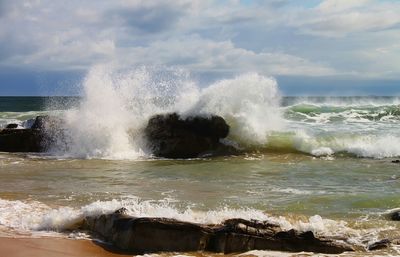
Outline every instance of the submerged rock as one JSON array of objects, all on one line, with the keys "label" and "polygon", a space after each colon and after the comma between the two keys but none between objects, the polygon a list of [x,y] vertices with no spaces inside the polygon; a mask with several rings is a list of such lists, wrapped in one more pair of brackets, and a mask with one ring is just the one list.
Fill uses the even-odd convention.
[{"label": "submerged rock", "polygon": [[86,217],[83,222],[82,228],[91,231],[121,249],[136,253],[169,252],[206,251],[224,253],[245,252],[251,250],[271,250],[297,252],[302,251],[336,254],[346,251],[354,251],[353,247],[345,243],[323,238],[316,238],[311,231],[302,233],[294,230],[284,231],[277,225],[262,222],[239,219],[232,219],[217,225],[203,225],[171,219],[159,218],[137,218],[126,215],[123,210],[119,210],[114,213],[92,217]]},{"label": "submerged rock", "polygon": [[166,114],[153,116],[149,121],[145,130],[145,135],[150,149],[155,156],[170,158],[190,158],[199,157],[207,155],[221,155],[232,154],[238,151],[234,148],[221,143],[220,139],[226,138],[229,133],[229,126],[222,117],[213,115],[209,117],[205,117],[195,116],[183,118],[174,112],[170,114]]}]

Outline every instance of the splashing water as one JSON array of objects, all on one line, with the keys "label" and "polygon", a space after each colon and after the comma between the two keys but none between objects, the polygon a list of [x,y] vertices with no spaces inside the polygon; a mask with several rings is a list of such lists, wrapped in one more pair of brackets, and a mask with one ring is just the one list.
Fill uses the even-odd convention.
[{"label": "splashing water", "polygon": [[329,219],[325,219],[318,215],[312,216],[305,220],[282,217],[271,216],[259,210],[247,208],[235,209],[224,207],[215,210],[203,211],[195,211],[189,208],[182,210],[178,209],[168,201],[164,200],[158,201],[144,201],[135,197],[129,197],[131,198],[118,200],[114,199],[109,201],[96,201],[79,208],[65,207],[61,207],[54,209],[40,202],[32,202],[12,201],[0,199],[0,225],[22,232],[40,233],[41,231],[58,232],[77,229],[84,217],[113,213],[115,210],[123,207],[127,210],[127,214],[136,217],[168,218],[201,224],[219,224],[228,219],[235,218],[241,218],[249,220],[253,219],[267,222],[278,225],[284,230],[295,229],[302,232],[311,231],[319,236],[327,236],[341,238],[348,238],[353,244],[362,245],[367,241],[375,240],[376,235],[384,228],[376,229],[372,229],[358,230],[348,227],[346,221],[336,221]]},{"label": "splashing water", "polygon": [[[128,71],[117,70],[112,67],[102,66],[96,66],[90,70],[83,83],[83,100],[78,108],[66,111],[64,119],[69,134],[67,155],[82,158],[135,159],[149,155],[144,145],[142,131],[151,116],[159,113],[176,112],[184,116],[217,114],[223,116],[231,124],[231,136],[239,141],[249,143],[265,143],[268,135],[272,130],[281,128],[282,124],[279,108],[280,98],[276,81],[253,73],[241,75],[233,79],[220,81],[203,89],[199,87],[192,81],[187,73],[181,70],[158,71],[145,68]],[[60,148],[51,150],[56,154],[60,155]]]}]

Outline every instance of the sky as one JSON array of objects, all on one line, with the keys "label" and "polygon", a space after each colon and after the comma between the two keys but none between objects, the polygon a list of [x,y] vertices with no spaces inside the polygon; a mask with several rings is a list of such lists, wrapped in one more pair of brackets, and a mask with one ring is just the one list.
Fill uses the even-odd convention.
[{"label": "sky", "polygon": [[80,0],[59,1],[53,0],[0,0],[0,95],[61,95],[78,94],[77,86],[90,68],[99,64],[113,64],[122,68],[155,67],[177,68],[187,70],[203,87],[215,80],[234,77],[247,72],[256,72],[262,75],[276,77],[283,95],[400,95],[400,0],[199,0],[116,0],[112,1]]}]

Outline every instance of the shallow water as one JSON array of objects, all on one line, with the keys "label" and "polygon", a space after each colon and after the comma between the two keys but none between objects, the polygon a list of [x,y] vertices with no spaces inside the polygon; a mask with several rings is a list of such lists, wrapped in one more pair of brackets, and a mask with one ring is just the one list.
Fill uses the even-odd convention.
[{"label": "shallow water", "polygon": [[4,233],[10,233],[10,228],[17,233],[41,231],[60,231],[71,226],[85,215],[90,215],[110,212],[124,205],[134,216],[167,217],[202,223],[217,223],[232,217],[266,220],[277,223],[288,229],[313,230],[317,235],[340,236],[348,237],[352,242],[363,246],[380,238],[393,238],[400,237],[399,224],[386,219],[385,214],[388,210],[400,206],[400,170],[398,165],[386,160],[343,158],[328,159],[298,154],[255,154],[237,157],[185,160],[127,160],[123,161],[99,160],[80,160],[72,159],[62,160],[30,154],[6,154],[1,154],[0,183],[0,222],[3,226]]}]

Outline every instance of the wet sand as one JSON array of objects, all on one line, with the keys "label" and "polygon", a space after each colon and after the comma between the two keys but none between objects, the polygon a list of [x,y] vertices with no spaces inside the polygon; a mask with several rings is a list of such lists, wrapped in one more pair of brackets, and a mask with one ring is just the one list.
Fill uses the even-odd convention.
[{"label": "wet sand", "polygon": [[122,253],[106,247],[95,242],[87,240],[77,240],[54,238],[10,238],[0,237],[0,256],[3,257],[45,257],[49,256],[54,257],[106,257],[129,256],[133,256],[131,254]]}]

